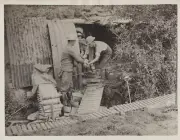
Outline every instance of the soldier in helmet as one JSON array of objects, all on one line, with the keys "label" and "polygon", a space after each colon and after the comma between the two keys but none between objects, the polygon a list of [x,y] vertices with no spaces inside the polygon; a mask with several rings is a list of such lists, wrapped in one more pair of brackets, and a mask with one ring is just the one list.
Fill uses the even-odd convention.
[{"label": "soldier in helmet", "polygon": [[81,56],[84,56],[86,47],[87,47],[85,38],[84,37],[84,32],[82,28],[78,27],[77,26],[76,30],[79,42],[79,44]]},{"label": "soldier in helmet", "polygon": [[[70,35],[67,39],[68,40],[68,44],[67,45],[62,51],[61,66],[61,71],[59,76],[61,79],[61,85],[60,89],[62,93],[62,96],[63,104],[66,108],[71,106],[70,102],[72,93],[71,94],[71,90],[73,86],[72,78],[73,74],[73,70],[74,62],[75,61],[82,64],[87,65],[83,58],[80,55],[80,53],[78,53],[75,51],[73,50],[75,49],[74,47],[76,40],[76,36],[74,36]],[[64,111],[66,113],[70,113],[65,111]]]},{"label": "soldier in helmet", "polygon": [[80,33],[76,34],[78,35],[79,44],[81,56],[83,57],[85,53],[85,51],[87,47],[85,38],[82,37],[84,36]]},{"label": "soldier in helmet", "polygon": [[[99,69],[104,68],[110,58],[112,54],[112,50],[109,45],[104,42],[100,41],[95,41],[95,37],[89,36],[86,38],[87,44],[90,48],[91,47],[95,48],[95,58],[87,64],[91,65],[97,63],[98,65],[98,67]],[[88,51],[84,57],[85,58],[87,57]]]}]

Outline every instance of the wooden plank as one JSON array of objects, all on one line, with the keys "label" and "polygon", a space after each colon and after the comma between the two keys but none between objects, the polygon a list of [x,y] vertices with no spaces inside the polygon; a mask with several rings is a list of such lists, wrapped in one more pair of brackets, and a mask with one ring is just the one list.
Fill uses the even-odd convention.
[{"label": "wooden plank", "polygon": [[128,110],[128,108],[123,106],[124,105],[117,105],[117,109],[118,107],[122,112],[123,110],[123,112]]},{"label": "wooden plank", "polygon": [[127,104],[120,104],[122,105],[118,105],[117,107],[124,111],[125,110],[127,110]]},{"label": "wooden plank", "polygon": [[29,132],[33,131],[33,130],[30,124],[27,124],[27,127],[28,131],[31,131]]},{"label": "wooden plank", "polygon": [[86,114],[85,116],[81,118],[84,120],[88,120],[89,118],[88,114],[87,116]]},{"label": "wooden plank", "polygon": [[92,114],[89,114],[91,120],[92,119],[97,118],[97,117]]},{"label": "wooden plank", "polygon": [[51,126],[46,122],[44,123],[48,129],[51,129]]},{"label": "wooden plank", "polygon": [[17,131],[18,129],[19,134],[22,134],[23,132],[21,126],[17,124],[16,127]]},{"label": "wooden plank", "polygon": [[28,131],[27,127],[25,126],[27,125],[22,124],[21,127],[23,132],[27,133]]},{"label": "wooden plank", "polygon": [[10,127],[6,127],[6,135],[8,136],[12,136],[13,134]]},{"label": "wooden plank", "polygon": [[82,89],[82,64],[78,64],[78,77],[79,89]]},{"label": "wooden plank", "polygon": [[42,130],[42,128],[40,124],[38,123],[36,123],[36,126],[38,130]]},{"label": "wooden plank", "polygon": [[59,124],[59,126],[63,126],[65,123],[61,120],[56,122]]},{"label": "wooden plank", "polygon": [[108,109],[104,109],[103,111],[106,115],[107,117],[107,115],[112,114]]},{"label": "wooden plank", "polygon": [[55,128],[55,126],[50,122],[48,122],[48,123],[51,128]]},{"label": "wooden plank", "polygon": [[40,123],[40,124],[43,129],[43,130],[47,130],[48,129],[44,123]]},{"label": "wooden plank", "polygon": [[98,118],[102,117],[104,115],[100,114],[102,113],[96,112],[92,114],[94,115]]},{"label": "wooden plank", "polygon": [[70,124],[78,123],[77,122],[77,120],[71,119],[70,120]]},{"label": "wooden plank", "polygon": [[84,114],[82,118],[84,120],[89,120],[90,118],[89,114]]},{"label": "wooden plank", "polygon": [[56,127],[59,127],[58,123],[54,121],[52,123],[56,129]]},{"label": "wooden plank", "polygon": [[70,123],[68,124],[74,124],[72,123],[76,122],[76,120],[69,118],[66,120]]},{"label": "wooden plank", "polygon": [[62,120],[64,124],[65,125],[69,124],[69,121],[65,119],[63,120]]},{"label": "wooden plank", "polygon": [[35,124],[31,123],[33,124],[30,124],[33,130],[36,131],[38,130]]},{"label": "wooden plank", "polygon": [[18,132],[15,126],[11,126],[11,128],[13,135],[17,135],[18,133]]},{"label": "wooden plank", "polygon": [[125,105],[126,109],[127,110],[131,110],[131,104],[122,104]]},{"label": "wooden plank", "polygon": [[116,109],[110,108],[109,110],[114,114],[118,113],[118,111],[114,110]]},{"label": "wooden plank", "polygon": [[[82,114],[86,113],[97,112],[100,106],[100,104],[102,96],[103,90],[104,88],[103,87],[100,89],[98,89],[94,91],[94,93],[88,92],[86,91],[85,95],[87,96],[83,96],[80,106],[78,110],[78,114]],[[98,95],[92,96],[90,95],[93,94],[96,93]]]},{"label": "wooden plank", "polygon": [[138,102],[136,104],[140,107],[142,108],[146,106],[142,103]]},{"label": "wooden plank", "polygon": [[142,104],[143,107],[146,107],[147,105],[147,103],[143,101],[144,102],[140,102],[138,103]]},{"label": "wooden plank", "polygon": [[94,113],[90,114],[96,119],[100,117],[96,114]]},{"label": "wooden plank", "polygon": [[102,111],[98,111],[102,114],[104,115],[102,116],[106,115],[106,111],[105,113],[104,110],[100,110]]},{"label": "wooden plank", "polygon": [[140,108],[140,106],[136,103],[132,103],[132,109],[135,110]]},{"label": "wooden plank", "polygon": [[61,119],[61,123],[64,125],[67,125],[68,123],[66,119],[66,118],[62,120]]},{"label": "wooden plank", "polygon": [[[49,33],[50,33],[51,46],[53,61],[54,75],[57,82],[59,80],[58,76],[60,69],[59,71],[60,67],[60,63],[59,52],[57,45],[57,42],[55,34],[55,32],[59,31],[58,30],[56,31],[54,26],[55,26],[52,21],[49,21],[48,24]],[[61,39],[60,37],[59,39]]]},{"label": "wooden plank", "polygon": [[120,112],[121,111],[123,110],[119,110],[121,109],[116,106],[113,106],[114,109]]},{"label": "wooden plank", "polygon": [[72,124],[74,124],[78,122],[78,120],[72,120]]}]

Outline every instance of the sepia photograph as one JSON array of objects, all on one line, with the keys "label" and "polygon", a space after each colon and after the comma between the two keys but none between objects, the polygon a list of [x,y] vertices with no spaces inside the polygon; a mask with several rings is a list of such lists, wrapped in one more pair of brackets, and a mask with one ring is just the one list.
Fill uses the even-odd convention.
[{"label": "sepia photograph", "polygon": [[177,4],[131,5],[16,5],[4,4],[4,64],[5,86],[4,97],[5,95],[5,136],[115,136],[178,136],[178,130],[177,70],[177,39],[177,14],[178,8]]}]

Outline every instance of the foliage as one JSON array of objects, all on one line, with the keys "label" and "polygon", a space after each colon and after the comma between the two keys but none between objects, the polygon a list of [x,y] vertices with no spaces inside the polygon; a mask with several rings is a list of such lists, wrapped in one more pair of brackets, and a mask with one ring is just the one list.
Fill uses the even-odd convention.
[{"label": "foliage", "polygon": [[[125,15],[130,15],[134,20],[133,24],[125,26],[110,27],[110,29],[117,37],[117,38],[114,60],[113,64],[115,63],[119,63],[122,65],[118,68],[115,68],[119,71],[123,73],[129,73],[133,79],[130,80],[130,84],[132,99],[135,100],[142,99],[155,96],[176,92],[177,82],[177,6],[173,5],[155,5],[153,6],[127,6],[123,11],[117,10],[116,13],[117,15],[125,13]],[[124,88],[125,85],[121,84],[120,86]],[[127,96],[127,92],[125,89],[124,91]],[[126,101],[129,99],[124,97]]]}]

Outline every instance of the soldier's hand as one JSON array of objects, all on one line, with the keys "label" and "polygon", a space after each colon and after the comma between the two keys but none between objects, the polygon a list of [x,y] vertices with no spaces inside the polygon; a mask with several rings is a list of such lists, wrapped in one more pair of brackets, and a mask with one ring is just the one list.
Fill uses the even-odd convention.
[{"label": "soldier's hand", "polygon": [[88,60],[86,58],[84,61],[84,67],[89,67],[88,62]]},{"label": "soldier's hand", "polygon": [[84,63],[88,64],[88,59],[86,59],[85,58]]}]

